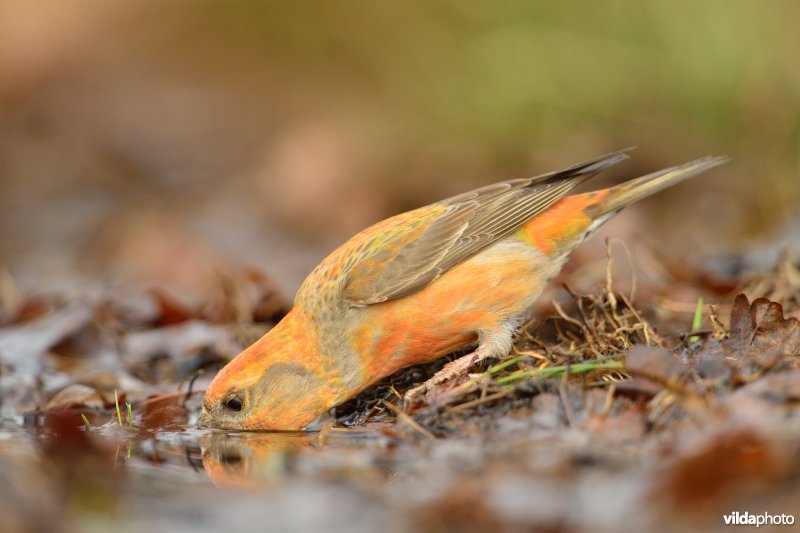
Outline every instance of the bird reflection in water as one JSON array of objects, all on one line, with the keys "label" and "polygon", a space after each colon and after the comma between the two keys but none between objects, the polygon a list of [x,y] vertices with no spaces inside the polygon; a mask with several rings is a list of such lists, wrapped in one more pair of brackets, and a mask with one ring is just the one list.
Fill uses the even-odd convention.
[{"label": "bird reflection in water", "polygon": [[318,434],[292,432],[279,433],[213,433],[202,436],[199,440],[203,466],[214,485],[221,487],[255,488],[271,485],[291,471],[293,457],[303,450],[318,446]]}]

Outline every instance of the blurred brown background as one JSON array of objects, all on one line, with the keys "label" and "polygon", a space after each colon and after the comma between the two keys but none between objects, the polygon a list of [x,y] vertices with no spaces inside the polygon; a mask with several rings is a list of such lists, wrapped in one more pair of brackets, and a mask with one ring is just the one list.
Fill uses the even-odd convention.
[{"label": "blurred brown background", "polygon": [[797,221],[800,192],[800,64],[799,3],[792,1],[754,2],[747,0],[688,1],[532,2],[389,1],[366,3],[36,0],[0,0],[0,263],[24,290],[76,287],[83,282],[155,284],[192,297],[214,286],[217,274],[254,264],[274,276],[288,295],[325,254],[356,231],[384,217],[496,180],[537,174],[632,144],[638,146],[632,161],[615,169],[603,184],[708,154],[730,154],[733,163],[663,194],[616,219],[607,232],[685,257],[762,246]]}]

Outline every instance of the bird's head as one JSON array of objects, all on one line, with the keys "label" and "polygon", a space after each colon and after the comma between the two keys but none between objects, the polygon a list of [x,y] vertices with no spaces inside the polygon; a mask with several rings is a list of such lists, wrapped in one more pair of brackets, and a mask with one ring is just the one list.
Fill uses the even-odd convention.
[{"label": "bird's head", "polygon": [[297,317],[291,313],[258,341],[237,356],[218,373],[205,393],[200,424],[208,427],[245,430],[277,430],[292,431],[301,430],[332,406],[330,381],[319,367],[317,354],[311,349],[313,339],[307,336],[309,331],[297,323]]}]

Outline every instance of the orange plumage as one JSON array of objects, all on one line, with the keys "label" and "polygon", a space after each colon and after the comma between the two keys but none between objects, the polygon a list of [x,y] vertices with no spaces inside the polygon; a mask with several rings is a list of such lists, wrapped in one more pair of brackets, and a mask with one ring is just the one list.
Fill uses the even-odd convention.
[{"label": "orange plumage", "polygon": [[525,313],[577,245],[626,205],[725,161],[721,158],[706,158],[665,170],[600,191],[568,195],[574,187],[628,156],[618,151],[541,177],[497,183],[392,217],[362,231],[331,254],[309,275],[297,294],[294,307],[280,323],[221,370],[206,392],[201,424],[236,429],[294,430],[303,428],[328,409],[348,399],[380,379],[404,367],[424,363],[472,344],[477,346],[473,353],[452,363],[420,389],[466,369],[481,358],[506,355]]}]

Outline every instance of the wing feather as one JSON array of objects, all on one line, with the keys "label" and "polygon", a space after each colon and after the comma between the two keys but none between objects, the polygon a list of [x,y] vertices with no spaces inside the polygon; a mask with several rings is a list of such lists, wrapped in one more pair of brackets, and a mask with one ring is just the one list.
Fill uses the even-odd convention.
[{"label": "wing feather", "polygon": [[[344,283],[342,297],[354,306],[366,306],[405,296],[424,288],[450,269],[496,241],[510,234],[527,221],[556,202],[581,183],[607,168],[627,158],[624,150],[593,159],[559,171],[532,178],[511,180],[490,185],[451,197],[428,207],[435,214],[419,236],[419,221],[404,221],[401,225],[379,235],[364,244],[359,258],[348,270]],[[408,233],[413,233],[415,238],[408,238]]]}]

